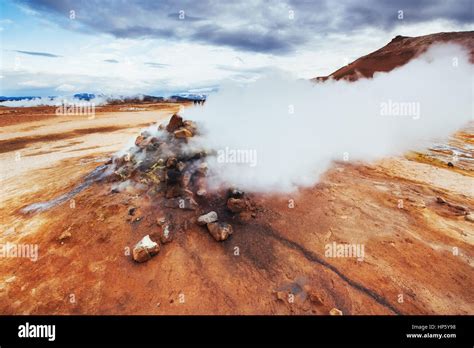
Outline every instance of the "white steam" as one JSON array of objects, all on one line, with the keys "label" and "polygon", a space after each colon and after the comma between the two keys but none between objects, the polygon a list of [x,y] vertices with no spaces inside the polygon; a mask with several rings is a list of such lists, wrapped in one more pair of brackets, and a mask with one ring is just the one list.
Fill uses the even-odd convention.
[{"label": "white steam", "polygon": [[202,136],[193,138],[191,145],[218,151],[209,160],[209,166],[219,184],[233,185],[246,190],[259,191],[290,191],[300,186],[313,185],[334,160],[372,160],[385,156],[395,155],[427,145],[433,141],[448,136],[472,120],[474,67],[468,62],[468,55],[461,47],[453,45],[435,46],[417,59],[388,73],[378,73],[371,79],[361,79],[356,82],[330,81],[315,84],[308,81],[294,79],[282,73],[274,74],[246,86],[224,85],[218,93],[209,97],[204,107],[187,109],[183,117],[198,121]]}]

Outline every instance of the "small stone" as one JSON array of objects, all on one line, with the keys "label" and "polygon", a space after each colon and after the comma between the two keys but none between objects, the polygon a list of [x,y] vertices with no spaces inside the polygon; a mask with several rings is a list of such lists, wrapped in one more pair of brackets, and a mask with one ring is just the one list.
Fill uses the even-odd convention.
[{"label": "small stone", "polygon": [[174,132],[174,136],[177,138],[189,138],[193,136],[193,133],[189,130],[186,128],[181,128],[175,131]]},{"label": "small stone", "polygon": [[208,213],[200,216],[197,220],[198,225],[202,225],[200,226],[206,225],[206,224],[215,222],[218,220],[218,216],[216,212],[214,211],[212,211]]},{"label": "small stone", "polygon": [[144,236],[135,246],[133,250],[133,259],[137,262],[144,262],[150,259],[160,251],[160,246],[155,242],[150,239],[149,235]]},{"label": "small stone", "polygon": [[160,236],[160,239],[161,243],[165,244],[170,242],[172,241],[171,226],[168,224],[166,224],[162,226],[162,232]]},{"label": "small stone", "polygon": [[474,222],[474,214],[472,213],[467,213],[469,214],[465,215],[465,220],[472,222]]},{"label": "small stone", "polygon": [[230,198],[243,198],[244,194],[244,192],[240,190],[233,188],[234,189],[229,189],[229,191],[228,193]]},{"label": "small stone", "polygon": [[60,235],[58,239],[59,241],[63,241],[72,237],[72,235],[69,231],[68,229],[67,231],[65,231]]},{"label": "small stone", "polygon": [[137,137],[135,141],[135,145],[141,148],[143,145],[143,143],[145,139],[142,135],[141,135]]},{"label": "small stone", "polygon": [[340,310],[336,308],[332,308],[329,313],[330,315],[335,316],[342,316],[343,314],[344,313]]},{"label": "small stone", "polygon": [[231,212],[236,213],[242,212],[242,211],[246,209],[246,203],[244,199],[238,198],[229,198],[227,202],[227,207]]},{"label": "small stone", "polygon": [[223,241],[227,239],[233,232],[233,229],[231,225],[227,223],[211,222],[213,223],[208,223],[207,226],[209,233],[213,236],[216,241]]}]

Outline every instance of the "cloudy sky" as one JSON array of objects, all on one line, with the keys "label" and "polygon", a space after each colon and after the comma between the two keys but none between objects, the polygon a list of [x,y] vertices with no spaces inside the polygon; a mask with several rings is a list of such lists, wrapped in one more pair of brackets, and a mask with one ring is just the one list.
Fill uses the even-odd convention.
[{"label": "cloudy sky", "polygon": [[472,0],[314,0],[246,1],[111,0],[2,0],[0,11],[0,42],[1,52],[0,95],[12,96],[27,95],[66,95],[79,92],[115,94],[147,94],[160,95],[178,92],[204,92],[217,87],[224,81],[249,82],[275,68],[289,71],[299,78],[309,78],[326,75],[349,62],[386,44],[396,35],[418,36],[437,32],[474,30]]}]

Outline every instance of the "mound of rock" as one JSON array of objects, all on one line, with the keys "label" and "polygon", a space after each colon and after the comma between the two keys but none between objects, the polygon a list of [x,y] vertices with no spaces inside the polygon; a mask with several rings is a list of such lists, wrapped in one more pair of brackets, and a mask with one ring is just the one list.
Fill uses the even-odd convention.
[{"label": "mound of rock", "polygon": [[[139,192],[144,192],[153,200],[155,205],[161,206],[162,210],[175,209],[196,214],[194,220],[199,225],[205,227],[211,236],[217,241],[224,241],[232,235],[234,229],[228,222],[220,221],[215,210],[202,215],[208,205],[206,201],[208,193],[207,185],[208,167],[206,161],[207,151],[192,148],[189,143],[190,139],[199,133],[197,125],[193,122],[188,120],[183,120],[181,116],[174,114],[167,125],[162,124],[156,128],[150,128],[142,132],[135,140],[135,146],[125,153],[114,157],[109,163],[112,173],[109,180],[113,182],[112,193],[124,192],[132,194]],[[159,243],[164,244],[171,242],[176,231],[183,229],[181,225],[165,217],[161,217],[157,219],[158,229],[152,236],[156,242],[151,240],[149,236],[145,236],[135,247],[133,253],[133,259],[138,262],[143,262],[148,260],[159,251]],[[235,216],[240,217],[244,220],[245,214],[252,210],[251,202],[242,191],[235,189],[230,189],[226,196],[218,199],[219,202],[223,200],[223,207],[232,213],[231,217]],[[128,214],[133,215],[134,207]]]}]

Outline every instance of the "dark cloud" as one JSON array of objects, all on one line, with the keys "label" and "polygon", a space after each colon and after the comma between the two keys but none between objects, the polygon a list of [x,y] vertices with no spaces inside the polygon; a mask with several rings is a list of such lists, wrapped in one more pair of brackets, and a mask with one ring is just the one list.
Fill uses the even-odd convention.
[{"label": "dark cloud", "polygon": [[[268,53],[283,53],[291,52],[318,36],[322,36],[333,33],[348,33],[352,31],[367,28],[394,29],[397,25],[419,23],[439,19],[449,20],[458,24],[473,23],[472,13],[473,5],[472,0],[319,0],[284,0],[276,2],[269,2],[262,0],[233,1],[205,0],[201,1],[151,0],[118,1],[110,0],[17,0],[36,11],[46,13],[50,18],[70,28],[69,11],[74,10],[78,27],[88,31],[106,33],[122,38],[133,38],[148,37],[193,42],[232,47],[239,50]],[[398,11],[403,11],[403,20],[398,19]]]},{"label": "dark cloud", "polygon": [[43,52],[29,51],[15,50],[15,52],[16,52],[27,55],[38,56],[53,58],[62,57],[62,56],[49,53]]},{"label": "dark cloud", "polygon": [[107,59],[105,60],[104,61],[104,62],[111,63],[119,63],[119,61],[114,59]]}]

